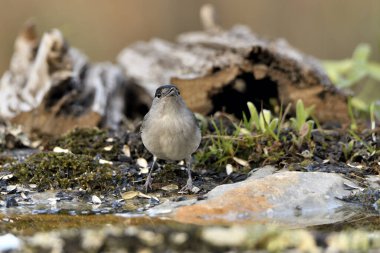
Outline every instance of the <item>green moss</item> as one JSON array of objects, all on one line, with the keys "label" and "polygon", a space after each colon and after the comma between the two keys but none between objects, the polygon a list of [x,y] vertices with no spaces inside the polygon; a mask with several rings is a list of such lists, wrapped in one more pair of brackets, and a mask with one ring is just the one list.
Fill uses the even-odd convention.
[{"label": "green moss", "polygon": [[114,172],[113,168],[109,165],[100,164],[90,156],[86,155],[79,155],[67,153],[60,153],[46,152],[44,153],[33,154],[22,163],[14,165],[10,169],[14,174],[17,180],[21,183],[27,183],[37,184],[39,190],[54,189],[81,188],[89,192],[98,191],[107,191],[114,190],[121,178]]},{"label": "green moss", "polygon": [[117,160],[118,155],[122,153],[122,143],[115,138],[109,138],[109,137],[106,131],[95,128],[77,128],[65,135],[56,140],[51,142],[45,149],[50,150],[56,146],[66,149],[69,149],[72,153],[77,154],[87,155],[93,157],[100,156],[104,159],[109,160]]},{"label": "green moss", "polygon": [[13,157],[5,155],[0,155],[0,166],[5,165],[3,164],[8,164],[8,163],[10,164],[14,162],[16,162],[16,161]]}]

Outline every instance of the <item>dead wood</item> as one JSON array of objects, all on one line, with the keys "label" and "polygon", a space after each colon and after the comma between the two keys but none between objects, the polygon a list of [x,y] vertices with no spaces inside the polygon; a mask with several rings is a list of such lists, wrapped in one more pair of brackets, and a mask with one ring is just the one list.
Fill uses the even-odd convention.
[{"label": "dead wood", "polygon": [[124,49],[118,57],[118,65],[107,63],[91,64],[85,55],[78,50],[69,46],[60,31],[55,29],[44,34],[40,41],[33,25],[27,25],[17,38],[9,70],[0,79],[0,119],[6,119],[23,126],[29,132],[36,131],[49,134],[60,134],[77,127],[87,127],[98,126],[119,129],[120,125],[135,119],[140,119],[146,113],[156,88],[162,84],[173,83],[179,87],[182,95],[191,109],[202,114],[211,114],[220,110],[234,114],[240,118],[243,112],[247,112],[246,102],[251,101],[259,108],[272,109],[274,100],[278,105],[296,104],[297,99],[303,99],[306,106],[315,105],[315,116],[322,122],[331,121],[348,122],[346,96],[333,86],[317,60],[300,52],[287,44],[284,40],[268,41],[257,36],[244,26],[236,26],[226,32],[214,22],[214,10],[205,8],[201,13],[205,31],[187,33],[179,35],[177,41],[173,43],[159,39],[154,39],[148,42],[138,42]]},{"label": "dead wood", "polygon": [[[39,42],[33,25],[28,25],[21,33],[15,42],[15,49],[9,69],[0,80],[0,118],[5,118],[14,123],[23,125],[27,132],[38,132],[48,134],[62,134],[76,127],[92,127],[97,126],[117,129],[122,122],[126,120],[127,113],[130,119],[143,116],[149,105],[150,99],[144,90],[135,85],[133,81],[127,78],[120,67],[109,63],[90,64],[86,56],[76,49],[69,46],[64,39],[60,31],[55,29],[44,34]],[[127,103],[126,98],[131,97],[133,93],[133,106]],[[135,112],[130,112],[131,108]]]},{"label": "dead wood", "polygon": [[152,95],[157,87],[162,84],[169,83],[175,84],[179,87],[184,98],[191,109],[202,114],[210,114],[219,110],[223,110],[241,117],[241,112],[246,110],[246,101],[253,101],[257,108],[271,108],[271,102],[274,98],[278,104],[285,105],[289,103],[296,104],[297,99],[302,99],[306,106],[316,105],[315,115],[321,122],[331,121],[348,122],[346,96],[339,91],[333,86],[317,60],[300,52],[289,45],[283,39],[271,41],[260,38],[254,34],[246,26],[236,26],[227,31],[215,29],[206,31],[185,33],[179,36],[175,44],[158,39],[154,39],[148,42],[139,42],[123,50],[118,57],[119,64],[124,67],[126,75],[133,78]]}]

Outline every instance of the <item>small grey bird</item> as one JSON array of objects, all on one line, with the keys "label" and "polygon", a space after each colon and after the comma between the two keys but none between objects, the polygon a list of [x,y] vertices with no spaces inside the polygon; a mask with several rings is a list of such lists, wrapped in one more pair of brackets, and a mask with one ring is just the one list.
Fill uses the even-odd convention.
[{"label": "small grey bird", "polygon": [[187,191],[191,191],[192,187],[191,166],[191,155],[196,151],[200,144],[201,140],[201,133],[198,124],[194,115],[187,107],[180,95],[178,88],[173,85],[165,85],[157,88],[150,110],[145,116],[141,128],[141,135],[142,141],[147,150],[153,154],[153,162],[146,181],[145,186],[146,192],[151,186],[152,180],[151,175],[157,159],[169,160],[176,161],[185,160],[187,168],[188,177],[187,184],[181,190],[181,192]]}]

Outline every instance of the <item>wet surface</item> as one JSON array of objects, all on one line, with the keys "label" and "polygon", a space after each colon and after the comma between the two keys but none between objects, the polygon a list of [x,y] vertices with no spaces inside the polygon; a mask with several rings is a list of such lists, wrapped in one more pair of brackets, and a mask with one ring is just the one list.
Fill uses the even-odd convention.
[{"label": "wet surface", "polygon": [[[378,187],[380,180],[377,174],[378,168],[376,161],[377,152],[367,156],[367,152],[352,151],[355,160],[345,161],[339,147],[327,144],[343,139],[338,132],[314,134],[313,140],[303,144],[302,149],[309,152],[300,152],[298,147],[290,142],[279,143],[262,136],[245,138],[233,134],[235,130],[230,125],[223,130],[216,130],[216,135],[206,134],[200,149],[195,156],[195,167],[193,171],[195,191],[180,195],[178,191],[186,182],[187,175],[182,163],[160,161],[153,175],[153,189],[147,193],[142,189],[152,159],[142,146],[138,133],[132,133],[118,137],[97,129],[79,130],[45,144],[37,150],[20,145],[0,153],[0,234],[11,233],[17,236],[28,237],[28,246],[31,241],[42,236],[42,242],[58,237],[71,246],[73,238],[86,238],[84,234],[101,233],[104,239],[102,247],[108,248],[108,241],[117,240],[121,248],[136,240],[135,233],[140,234],[140,247],[153,247],[145,238],[148,233],[151,241],[161,237],[170,242],[171,234],[179,234],[181,239],[185,233],[187,242],[199,242],[199,245],[185,245],[198,253],[200,247],[206,247],[205,252],[212,252],[230,238],[218,242],[219,233],[243,235],[247,238],[264,236],[255,247],[268,249],[280,237],[279,246],[283,235],[291,248],[303,241],[310,241],[310,247],[325,246],[330,243],[329,238],[339,231],[377,231],[380,227],[378,208]],[[220,201],[212,200],[212,192],[219,186],[225,189],[232,185],[234,192],[227,197],[226,190],[220,191]],[[330,177],[345,177],[345,183],[332,183],[323,187]],[[239,189],[235,186],[247,183],[249,177],[262,183]],[[225,147],[234,147],[234,155],[225,153]],[[282,181],[275,177],[288,173],[288,180]],[[238,235],[231,247],[241,247],[233,244],[242,240]],[[300,242],[293,242],[289,238],[304,238]],[[250,249],[252,245],[248,242],[241,249]],[[275,166],[259,167],[266,162]],[[302,179],[294,175],[304,175],[310,179]],[[79,243],[74,245],[75,250],[81,250]],[[213,201],[214,205],[204,204],[209,200]],[[111,229],[116,236],[109,237]],[[41,251],[37,246],[32,253]],[[349,239],[352,234],[343,234]],[[370,238],[366,233],[361,238]],[[221,139],[215,139],[217,135],[221,135]],[[130,228],[133,233],[125,232]],[[348,192],[342,195],[336,193]]]}]

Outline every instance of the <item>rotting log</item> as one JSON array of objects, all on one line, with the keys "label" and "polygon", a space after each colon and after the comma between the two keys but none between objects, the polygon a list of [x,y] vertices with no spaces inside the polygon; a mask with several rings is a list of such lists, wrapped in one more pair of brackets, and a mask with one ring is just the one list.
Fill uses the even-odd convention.
[{"label": "rotting log", "polygon": [[[39,40],[33,25],[27,25],[17,38],[9,70],[0,79],[0,119],[6,119],[22,125],[27,132],[39,132],[49,134],[59,134],[64,133],[76,127],[90,127],[94,126],[107,127],[116,130],[127,122],[140,119],[147,111],[156,88],[163,84],[172,83],[178,86],[189,107],[194,111],[204,114],[211,114],[221,110],[234,114],[240,118],[243,112],[247,113],[246,101],[252,101],[258,109],[271,109],[274,101],[278,105],[296,104],[297,99],[303,99],[306,106],[315,105],[315,116],[322,122],[337,121],[343,123],[348,122],[347,107],[347,97],[333,86],[317,60],[300,52],[289,45],[283,39],[272,41],[263,39],[254,34],[246,26],[237,26],[225,31],[209,19],[204,22],[205,31],[191,32],[179,35],[177,41],[173,43],[159,39],[154,39],[148,42],[138,42],[124,49],[118,56],[118,65],[107,63],[90,63],[85,55],[78,50],[69,46],[60,31],[55,29],[46,33]],[[211,11],[205,11],[202,15],[207,16]]]},{"label": "rotting log", "polygon": [[76,127],[93,127],[97,126],[117,129],[127,118],[142,117],[147,110],[151,99],[146,92],[125,76],[121,67],[110,63],[102,63],[90,64],[86,56],[76,49],[69,46],[60,31],[55,29],[44,34],[39,41],[33,24],[28,24],[16,39],[15,48],[9,69],[0,80],[0,118],[7,119],[14,123],[23,125],[25,132],[36,132],[55,135],[64,133]]},{"label": "rotting log", "polygon": [[247,27],[239,25],[225,31],[218,29],[208,29],[204,31],[184,33],[180,35],[174,44],[160,39],[154,39],[148,42],[138,42],[123,50],[118,57],[118,62],[124,68],[126,75],[134,79],[152,95],[158,86],[165,83],[172,83],[178,86],[186,102],[191,109],[202,114],[211,114],[219,110],[224,110],[241,118],[243,111],[247,112],[246,101],[252,101],[258,109],[264,108],[271,109],[271,101],[277,100],[277,104],[285,105],[292,103],[294,109],[297,99],[302,99],[307,107],[315,104],[315,116],[322,122],[339,122],[344,123],[348,122],[347,105],[347,96],[333,86],[329,79],[317,60],[304,54],[292,47],[283,39],[271,41],[260,38],[251,32]]}]

